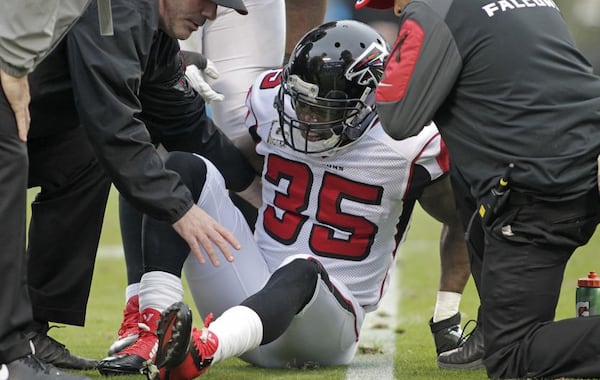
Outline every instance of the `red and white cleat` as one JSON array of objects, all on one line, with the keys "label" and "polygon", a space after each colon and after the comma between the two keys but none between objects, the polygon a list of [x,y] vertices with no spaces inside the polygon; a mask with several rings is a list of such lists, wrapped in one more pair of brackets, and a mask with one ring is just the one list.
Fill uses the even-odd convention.
[{"label": "red and white cleat", "polygon": [[188,306],[181,301],[172,305],[163,312],[157,333],[159,340],[156,365],[148,371],[148,378],[156,380],[188,380],[196,378],[206,372],[211,364],[219,343],[217,336],[207,329],[213,317],[212,313],[208,315],[205,321],[204,328],[200,329],[191,329],[192,321],[192,315]]},{"label": "red and white cleat", "polygon": [[140,374],[146,366],[148,362],[154,362],[156,356],[158,345],[158,340],[156,332],[161,313],[157,309],[147,308],[141,312],[140,332],[138,339],[131,345],[122,350],[115,355],[104,359],[98,363],[98,371],[103,375]]}]

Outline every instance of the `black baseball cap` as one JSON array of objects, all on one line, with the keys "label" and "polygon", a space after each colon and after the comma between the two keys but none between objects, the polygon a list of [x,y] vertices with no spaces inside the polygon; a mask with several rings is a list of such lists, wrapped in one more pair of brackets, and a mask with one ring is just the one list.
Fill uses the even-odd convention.
[{"label": "black baseball cap", "polygon": [[235,9],[239,14],[243,15],[247,15],[248,13],[247,9],[242,0],[211,0],[216,4],[225,7]]}]

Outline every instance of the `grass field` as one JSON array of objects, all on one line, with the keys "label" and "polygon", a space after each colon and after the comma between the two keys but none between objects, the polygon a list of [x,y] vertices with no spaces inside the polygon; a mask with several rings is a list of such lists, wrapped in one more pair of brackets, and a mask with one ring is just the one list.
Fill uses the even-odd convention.
[{"label": "grass field", "polygon": [[[470,371],[462,372],[441,370],[436,367],[434,347],[427,322],[431,316],[439,277],[438,242],[439,225],[417,208],[409,235],[398,261],[395,280],[399,287],[398,316],[394,326],[395,336],[394,374],[396,379],[424,380],[441,379],[486,379],[485,371]],[[124,299],[124,289],[126,284],[124,263],[122,257],[98,257],[89,305],[85,328],[71,326],[51,329],[51,335],[68,346],[72,352],[88,357],[103,358],[119,326]],[[252,367],[236,359],[231,359],[212,367],[203,378],[212,379],[309,379],[340,380],[346,378],[346,367],[336,367],[324,369],[286,370],[265,370]],[[596,233],[592,241],[577,251],[569,264],[565,277],[557,314],[558,319],[572,317],[575,312],[575,290],[577,278],[585,276],[589,270],[600,270],[598,255],[600,248],[600,233]],[[105,247],[114,246],[120,243],[115,197],[113,192],[107,212],[101,245]],[[471,281],[464,294],[461,308],[463,322],[475,318],[478,301]],[[362,376],[362,380],[387,380],[379,375],[375,363],[374,368]],[[104,379],[96,371],[84,372],[93,379]],[[118,378],[126,380],[145,378],[140,375]],[[200,321],[199,316],[194,314],[195,321]],[[364,355],[381,355],[377,354],[359,354]]]}]

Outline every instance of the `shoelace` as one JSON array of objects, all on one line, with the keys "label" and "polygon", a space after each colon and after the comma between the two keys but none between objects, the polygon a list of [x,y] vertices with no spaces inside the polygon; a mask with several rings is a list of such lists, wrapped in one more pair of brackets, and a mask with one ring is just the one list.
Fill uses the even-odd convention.
[{"label": "shoelace", "polygon": [[48,368],[48,364],[42,361],[34,355],[30,355],[29,358],[31,358],[31,360],[26,360],[24,361],[26,365],[32,368],[37,369],[42,369],[42,371],[47,372]]},{"label": "shoelace", "polygon": [[209,333],[208,328],[214,318],[214,313],[210,313],[205,317],[204,322],[204,326],[201,331],[200,338],[200,340],[204,343],[206,343],[208,336]]},{"label": "shoelace", "polygon": [[[467,339],[471,336],[477,327],[477,321],[475,320],[468,320],[462,329],[462,331],[461,335],[459,339],[459,345],[461,345],[465,343]],[[467,333],[466,334],[467,328],[470,324],[474,324],[474,327]]]}]

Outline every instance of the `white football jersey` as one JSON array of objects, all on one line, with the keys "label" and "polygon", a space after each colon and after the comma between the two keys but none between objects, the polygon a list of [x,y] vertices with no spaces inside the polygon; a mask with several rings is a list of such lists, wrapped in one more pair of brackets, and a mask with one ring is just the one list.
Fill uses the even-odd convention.
[{"label": "white football jersey", "polygon": [[255,130],[261,140],[256,149],[264,158],[262,190],[263,204],[259,212],[255,233],[257,243],[271,271],[275,270],[286,257],[296,254],[308,254],[318,258],[330,275],[343,282],[367,311],[375,309],[387,287],[397,248],[405,237],[414,203],[422,188],[446,173],[449,165],[447,153],[435,125],[427,126],[419,135],[400,141],[394,140],[384,132],[378,120],[355,142],[328,156],[301,153],[293,150],[284,143],[277,112],[273,104],[280,87],[281,70],[271,70],[259,75],[248,95],[247,104],[249,112],[246,121],[248,127]]}]

